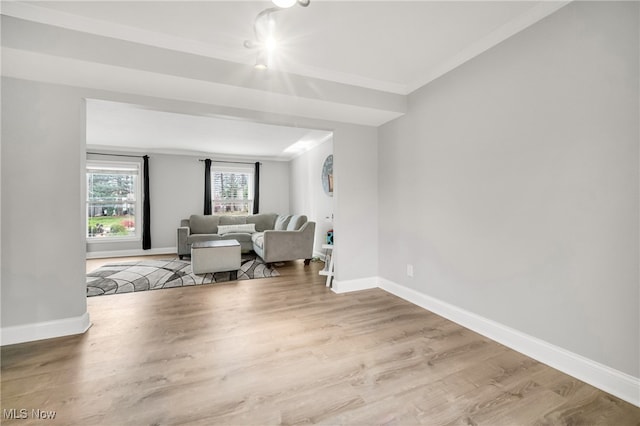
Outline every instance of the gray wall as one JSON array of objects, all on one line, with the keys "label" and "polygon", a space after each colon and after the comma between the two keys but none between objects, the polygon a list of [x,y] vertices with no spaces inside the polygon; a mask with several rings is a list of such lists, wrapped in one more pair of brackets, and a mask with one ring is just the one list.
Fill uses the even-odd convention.
[{"label": "gray wall", "polygon": [[204,163],[200,162],[197,157],[151,154],[149,160],[150,188],[150,196],[152,216],[151,229],[152,248],[159,248],[176,247],[176,230],[182,218],[187,218],[192,214],[202,214],[204,206]]},{"label": "gray wall", "polygon": [[[168,155],[149,153],[150,179],[150,194],[152,218],[151,229],[152,249],[176,248],[176,230],[182,218],[187,218],[192,214],[203,214],[204,164],[197,160],[206,156]],[[260,200],[260,212],[289,213],[289,162],[261,161]],[[111,252],[121,250],[141,250],[143,243],[139,242],[99,242],[87,244],[87,252]],[[122,158],[90,155],[89,158],[122,160]],[[255,158],[233,158],[234,161],[254,162]],[[88,148],[88,151],[101,151]]]},{"label": "gray wall", "polygon": [[262,161],[260,176],[260,212],[265,213],[269,213],[290,214],[290,202],[289,198],[290,194],[290,162]]},{"label": "gray wall", "polygon": [[335,245],[334,253],[335,265],[335,280],[344,281],[378,276],[378,248],[376,231],[378,227],[378,154],[377,150],[378,138],[378,129],[351,126],[334,129],[334,201],[335,213],[334,217]]},{"label": "gray wall", "polygon": [[[379,134],[380,276],[516,329],[636,377],[640,376],[639,235],[639,14],[637,2],[613,3],[576,2],[410,95],[409,114],[382,127]],[[414,264],[415,278],[406,277],[406,264]]]},{"label": "gray wall", "polygon": [[333,143],[331,139],[292,160],[290,164],[290,205],[292,214],[303,214],[308,216],[309,220],[316,222],[316,233],[314,250],[315,254],[324,254],[322,246],[326,241],[326,232],[334,227],[331,219],[334,213],[333,197],[325,194],[321,179],[322,169],[326,158],[333,153]]},{"label": "gray wall", "polygon": [[[105,91],[49,84],[2,77],[2,88],[1,205],[2,248],[1,295],[2,327],[21,325],[26,326],[47,321],[78,317],[86,312],[85,262],[86,252],[84,208],[86,200],[85,173],[84,99],[91,98],[145,105],[155,108],[186,113],[234,116],[267,123],[320,129],[334,132],[334,147],[350,170],[342,175],[342,204],[336,204],[336,229],[347,229],[341,239],[344,245],[336,255],[336,261],[344,260],[344,270],[336,270],[336,279],[350,279],[375,275],[377,256],[377,216],[374,212],[377,204],[376,128],[209,105]],[[264,210],[288,209],[288,187],[268,190],[261,197],[277,200],[277,204],[264,204]],[[169,185],[169,169],[175,166],[186,168],[186,164],[177,165],[168,159],[156,162],[153,171]],[[283,164],[272,164],[265,167],[265,174],[270,169],[284,187],[288,177],[288,168]],[[180,217],[202,206],[193,202],[168,211],[167,216]],[[171,218],[156,219],[151,232],[166,221],[175,233],[176,222]],[[159,236],[153,244],[167,244],[174,237],[167,234],[166,240]],[[163,200],[152,192],[152,203]],[[365,155],[357,154],[362,150],[368,151]]]},{"label": "gray wall", "polygon": [[84,187],[84,101],[72,91],[62,87],[36,84],[12,79],[2,79],[2,189],[2,221],[1,318],[2,326],[6,327],[82,316],[86,311],[85,256],[84,248],[85,228],[83,199]]},{"label": "gray wall", "polygon": [[[192,214],[202,214],[204,203],[204,163],[197,161],[200,157],[152,154],[150,160],[152,215],[152,247],[176,247],[176,229],[181,219],[187,218]],[[260,212],[288,213],[289,207],[289,162],[267,161],[261,161],[260,180]],[[233,161],[241,161],[254,162],[255,158],[234,158]],[[178,193],[180,198],[175,198]]]}]

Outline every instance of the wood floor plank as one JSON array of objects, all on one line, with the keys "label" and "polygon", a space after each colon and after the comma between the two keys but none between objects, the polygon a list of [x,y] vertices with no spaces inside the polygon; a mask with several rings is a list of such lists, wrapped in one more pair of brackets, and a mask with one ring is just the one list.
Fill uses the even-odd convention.
[{"label": "wood floor plank", "polygon": [[[494,425],[639,425],[640,409],[379,289],[336,295],[324,286],[324,278],[317,273],[322,263],[289,262],[277,267],[281,277],[96,297],[87,299],[93,326],[83,335],[8,346],[1,349],[1,409],[36,409],[57,411],[48,424],[81,425],[198,424],[249,425],[277,424]],[[1,419],[3,424],[43,424],[33,417],[22,420]],[[86,269],[97,268],[103,261],[91,260]]]}]

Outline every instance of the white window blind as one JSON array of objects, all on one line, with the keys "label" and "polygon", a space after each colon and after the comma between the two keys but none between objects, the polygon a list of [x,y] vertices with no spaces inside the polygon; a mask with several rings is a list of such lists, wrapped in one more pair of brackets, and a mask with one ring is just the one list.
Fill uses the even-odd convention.
[{"label": "white window blind", "polygon": [[253,200],[254,196],[253,192],[254,184],[253,186],[254,173],[253,168],[247,167],[242,167],[212,166],[212,192],[213,214],[224,214],[231,215],[252,214],[253,208]]},{"label": "white window blind", "polygon": [[132,162],[88,161],[86,166],[87,186],[87,236],[90,240],[121,238],[135,238],[139,239],[141,226],[137,226],[139,221],[137,215],[140,210],[139,202],[140,196],[140,164]]}]

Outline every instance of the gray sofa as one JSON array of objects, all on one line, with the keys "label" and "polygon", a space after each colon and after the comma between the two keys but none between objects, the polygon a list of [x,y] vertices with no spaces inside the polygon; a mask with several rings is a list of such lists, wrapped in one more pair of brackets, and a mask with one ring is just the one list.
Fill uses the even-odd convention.
[{"label": "gray sofa", "polygon": [[280,215],[272,213],[245,216],[207,215],[191,215],[189,219],[181,219],[181,225],[177,230],[177,245],[178,255],[182,259],[184,255],[190,255],[191,244],[197,241],[228,240],[236,240],[240,243],[242,253],[253,251],[267,263],[304,259],[307,265],[313,255],[313,251],[315,231],[315,222],[309,221],[305,215]]}]

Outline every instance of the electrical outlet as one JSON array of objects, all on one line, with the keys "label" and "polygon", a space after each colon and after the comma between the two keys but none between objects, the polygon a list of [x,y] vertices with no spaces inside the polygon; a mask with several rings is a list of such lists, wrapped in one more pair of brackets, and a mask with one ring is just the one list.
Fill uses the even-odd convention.
[{"label": "electrical outlet", "polygon": [[407,276],[412,277],[413,277],[414,273],[413,269],[413,265],[411,264],[407,264]]}]

